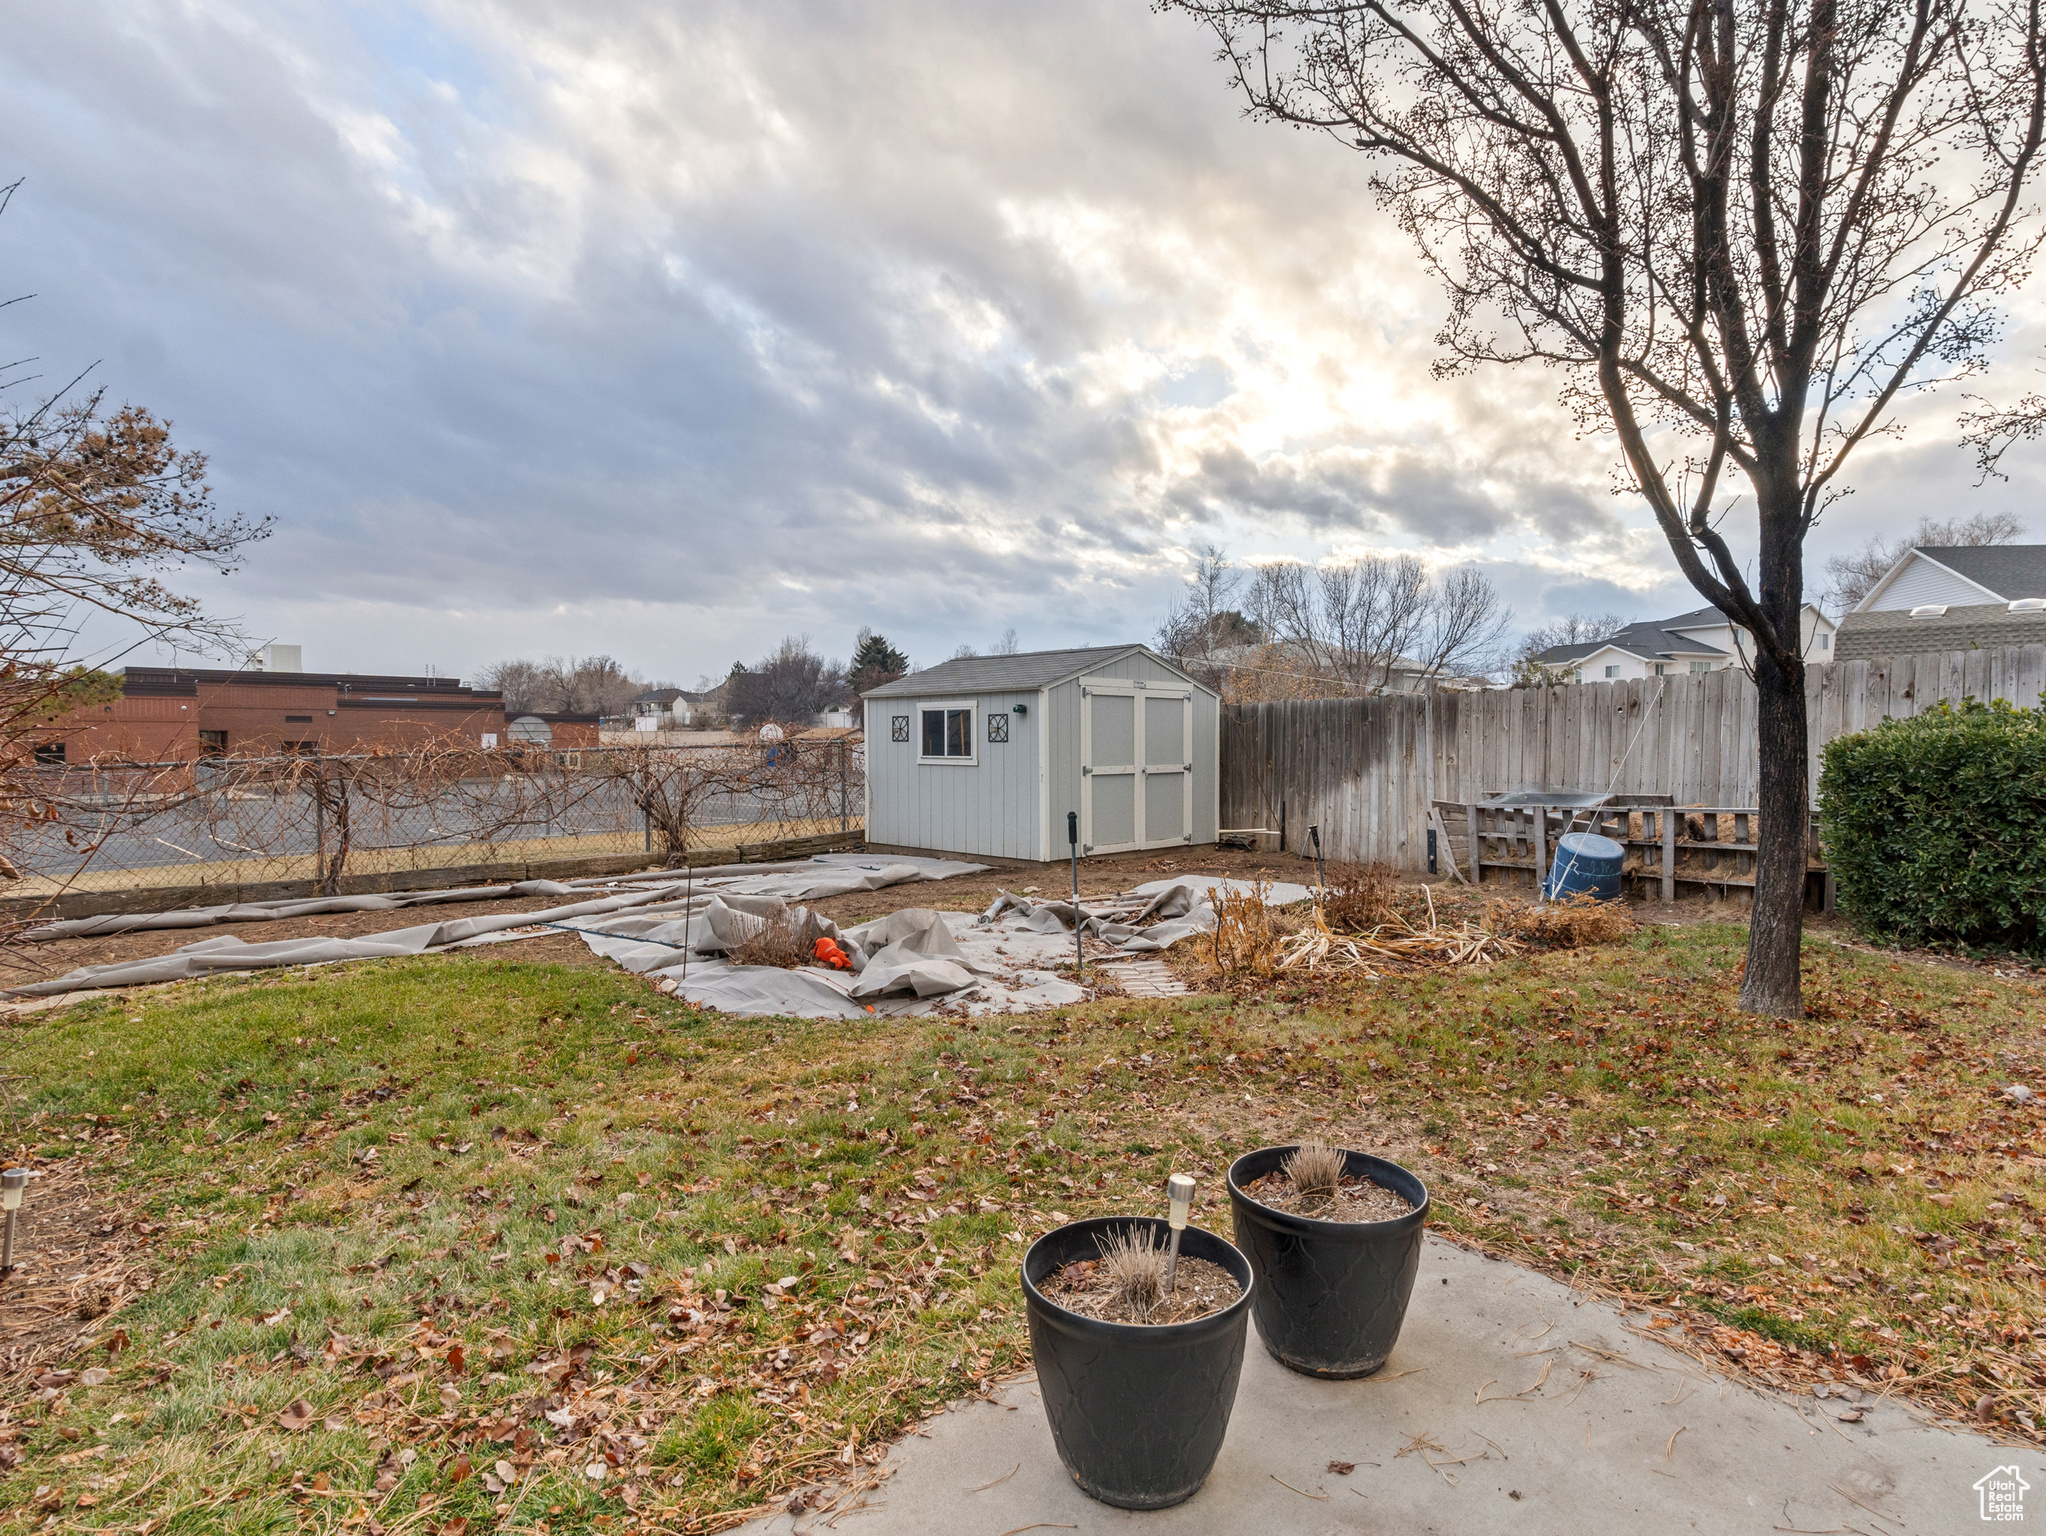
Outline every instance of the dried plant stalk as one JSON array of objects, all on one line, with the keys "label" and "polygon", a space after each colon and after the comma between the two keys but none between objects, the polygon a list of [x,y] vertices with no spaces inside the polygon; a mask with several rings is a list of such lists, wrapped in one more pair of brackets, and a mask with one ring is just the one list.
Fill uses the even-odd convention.
[{"label": "dried plant stalk", "polygon": [[1367,864],[1338,863],[1328,866],[1326,881],[1320,893],[1319,908],[1326,925],[1335,932],[1366,932],[1396,920],[1392,899],[1398,882],[1393,868],[1381,861]]},{"label": "dried plant stalk", "polygon": [[760,927],[730,952],[730,959],[736,964],[799,968],[812,962],[812,942],[809,914],[802,908],[785,908],[758,919]]},{"label": "dried plant stalk", "polygon": [[1331,1199],[1338,1193],[1345,1165],[1345,1159],[1340,1151],[1320,1141],[1309,1141],[1300,1145],[1284,1162],[1284,1170],[1296,1193],[1304,1199],[1322,1200]]},{"label": "dried plant stalk", "polygon": [[1146,1317],[1162,1301],[1168,1265],[1168,1247],[1152,1228],[1126,1228],[1120,1233],[1096,1237],[1100,1258],[1100,1273],[1114,1297],[1138,1317]]},{"label": "dried plant stalk", "polygon": [[1248,973],[1265,977],[1273,973],[1279,959],[1279,937],[1268,902],[1269,882],[1258,881],[1250,891],[1234,895],[1220,888],[1210,888],[1208,896],[1217,916],[1213,939],[1213,957],[1216,970],[1224,975]]}]

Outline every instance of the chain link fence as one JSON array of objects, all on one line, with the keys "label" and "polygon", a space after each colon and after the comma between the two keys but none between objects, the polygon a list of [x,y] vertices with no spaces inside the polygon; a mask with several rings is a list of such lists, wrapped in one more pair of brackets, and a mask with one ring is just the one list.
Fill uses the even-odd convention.
[{"label": "chain link fence", "polygon": [[194,761],[40,764],[14,780],[14,804],[0,808],[0,838],[14,875],[0,892],[15,897],[304,881],[331,893],[345,877],[644,855],[649,863],[681,863],[745,846],[862,830],[865,753],[857,737],[718,745],[484,750],[465,745],[358,754],[207,758]]}]

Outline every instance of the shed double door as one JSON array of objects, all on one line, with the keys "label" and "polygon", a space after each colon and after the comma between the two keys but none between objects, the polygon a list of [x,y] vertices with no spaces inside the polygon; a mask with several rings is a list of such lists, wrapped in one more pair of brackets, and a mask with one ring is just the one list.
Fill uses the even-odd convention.
[{"label": "shed double door", "polygon": [[1091,854],[1191,844],[1193,831],[1192,692],[1187,688],[1141,682],[1089,682],[1081,688],[1081,851]]}]

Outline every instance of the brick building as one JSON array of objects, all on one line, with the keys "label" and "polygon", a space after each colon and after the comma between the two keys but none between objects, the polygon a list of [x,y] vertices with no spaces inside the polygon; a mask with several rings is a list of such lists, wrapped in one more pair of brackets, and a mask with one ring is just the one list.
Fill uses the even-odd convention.
[{"label": "brick building", "polygon": [[186,760],[229,753],[240,756],[282,752],[337,752],[458,740],[482,748],[509,744],[503,700],[499,691],[466,687],[453,678],[133,667],[124,670],[122,696],[115,702],[82,710],[60,719],[40,733],[37,755],[47,761],[87,762],[107,758],[152,761]]}]

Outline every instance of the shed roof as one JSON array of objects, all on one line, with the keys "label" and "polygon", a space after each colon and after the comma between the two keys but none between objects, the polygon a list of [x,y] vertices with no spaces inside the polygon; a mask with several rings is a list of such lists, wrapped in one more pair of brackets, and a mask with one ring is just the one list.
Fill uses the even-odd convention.
[{"label": "shed roof", "polygon": [[1142,653],[1182,677],[1186,675],[1139,643],[1114,646],[958,658],[915,672],[866,692],[865,698],[918,697],[947,694],[1032,690],[1046,687],[1126,656]]},{"label": "shed roof", "polygon": [[1896,655],[2046,643],[2046,612],[2011,614],[2004,603],[1948,606],[1942,616],[1913,618],[1908,610],[1874,610],[1849,612],[1842,620],[1830,658],[1836,661],[1864,660]]}]

